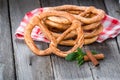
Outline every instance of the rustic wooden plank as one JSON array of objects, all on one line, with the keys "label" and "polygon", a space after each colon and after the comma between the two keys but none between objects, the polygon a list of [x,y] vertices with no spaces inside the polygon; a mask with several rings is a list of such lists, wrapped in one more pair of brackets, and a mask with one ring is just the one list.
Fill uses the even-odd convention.
[{"label": "rustic wooden plank", "polygon": [[92,69],[93,75],[95,80],[97,79],[102,80],[119,80],[119,78],[120,74],[119,76],[120,71],[120,67],[119,69],[120,64],[119,63],[120,57],[117,45],[115,41],[116,40],[109,40],[101,44],[96,44],[98,43],[90,45],[89,47],[91,50],[95,50],[100,53],[100,52],[104,53],[105,57],[105,59],[100,61],[100,63],[99,67],[94,67],[90,62],[91,71]]},{"label": "rustic wooden plank", "polygon": [[[78,66],[76,62],[69,62],[67,61],[63,58],[61,58],[57,56],[52,55],[51,57],[52,59],[52,63],[54,72],[55,80],[93,80],[92,75],[90,69],[90,68],[87,63],[86,63],[80,67]],[[41,0],[42,5],[43,7],[50,6],[56,6],[60,5],[69,4],[79,5],[77,0],[57,0],[59,1],[54,0],[50,0],[46,2],[44,1],[46,0]],[[64,47],[63,49],[65,49]]]},{"label": "rustic wooden plank", "polygon": [[[108,0],[105,0],[106,7],[109,15],[110,15],[120,20],[120,5],[117,1],[111,0],[108,2],[106,1]],[[117,41],[119,48],[119,53],[120,51],[120,35],[118,36],[117,37]],[[120,1],[120,0],[119,0],[119,1]]]},{"label": "rustic wooden plank", "polygon": [[[17,80],[54,80],[52,79],[53,77],[52,69],[51,65],[51,61],[49,56],[41,57],[34,55],[26,45],[23,40],[19,40],[15,38],[14,34],[16,30],[19,25],[19,24],[25,13],[34,9],[40,7],[40,5],[39,0],[33,1],[35,0],[9,0],[10,10],[10,14],[12,29],[12,33],[13,37],[12,35],[13,41],[14,51],[16,67],[16,72]],[[47,45],[40,42],[38,43],[41,45],[37,45],[42,49],[47,47]]]},{"label": "rustic wooden plank", "polygon": [[[119,63],[120,57],[117,44],[115,39],[110,39],[108,40],[107,40],[104,42],[100,44],[98,43],[94,43],[90,45],[87,46],[89,49],[99,51],[97,52],[101,52],[105,54],[105,59],[100,61],[100,66],[98,67],[94,67],[90,62],[89,65],[90,65],[94,80],[119,80],[120,76],[119,74],[120,72],[120,67],[119,69],[120,64]],[[103,1],[104,0],[88,0],[87,3],[89,4],[84,3],[86,2],[83,3],[87,5],[91,4],[89,5],[93,5],[97,7],[97,8],[101,8],[101,9],[105,10],[104,4]],[[106,0],[106,2],[109,6],[112,4],[116,5],[111,1],[112,0],[108,1]],[[114,9],[112,5],[111,8],[111,9],[109,8],[111,7],[108,7],[109,11],[107,10],[105,11],[108,11],[108,13],[111,12],[113,12],[112,9]],[[83,4],[82,1],[81,4]]]},{"label": "rustic wooden plank", "polygon": [[75,0],[76,1],[70,0],[63,0],[65,1],[61,0],[56,1],[54,0],[48,0],[50,1],[43,0],[39,0],[41,1],[41,5],[45,7],[55,6],[67,4],[73,4],[77,5],[79,3]]},{"label": "rustic wooden plank", "polygon": [[4,69],[4,64],[1,64],[0,62],[0,80],[3,80],[3,75],[4,77],[3,73]]},{"label": "rustic wooden plank", "polygon": [[103,0],[96,0],[98,1],[94,0],[88,0],[86,1],[82,0],[78,0],[80,5],[83,6],[96,6],[94,7],[99,8],[105,10],[105,9],[104,5]]},{"label": "rustic wooden plank", "polygon": [[0,46],[1,44],[0,49],[0,80],[4,80],[2,79],[7,80],[15,80],[14,72],[14,68],[13,55],[12,45],[11,38],[10,26],[8,14],[7,0],[0,0],[0,35],[1,33],[0,40]]},{"label": "rustic wooden plank", "polygon": [[118,19],[120,19],[120,6],[117,1],[113,0],[110,0],[109,2],[106,0],[105,1],[105,3],[108,14]]}]

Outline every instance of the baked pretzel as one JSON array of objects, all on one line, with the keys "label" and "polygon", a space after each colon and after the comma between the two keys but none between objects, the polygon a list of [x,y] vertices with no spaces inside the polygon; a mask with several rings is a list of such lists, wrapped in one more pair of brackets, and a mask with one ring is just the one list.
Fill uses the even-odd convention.
[{"label": "baked pretzel", "polygon": [[101,23],[101,21],[100,21],[98,22],[97,22],[85,25],[82,26],[83,30],[92,30],[97,28]]},{"label": "baked pretzel", "polygon": [[[84,37],[86,40],[85,44],[88,44],[91,43],[92,41],[95,41],[95,39],[93,39],[93,37],[99,35],[102,31],[103,30],[103,26],[100,24],[97,29],[95,29],[90,32],[84,32]],[[71,31],[67,36],[64,37],[64,39],[69,39],[69,38],[73,38],[78,35],[77,34],[75,30]],[[60,33],[51,32],[52,34],[55,38],[58,38],[61,34]],[[89,42],[90,38],[91,38],[91,41]],[[69,45],[68,43],[67,45]],[[89,37],[89,40],[88,40]],[[67,42],[67,40],[66,41]],[[88,41],[87,40],[88,40]],[[65,42],[64,43],[65,43]],[[66,44],[65,45],[66,45]]]},{"label": "baked pretzel", "polygon": [[[58,22],[57,23],[57,19],[56,21],[52,21],[52,20],[47,19],[43,22],[45,22],[45,24],[49,25],[49,27],[55,28],[61,30],[66,30],[69,26],[69,25],[64,23],[64,25],[62,21],[62,23]],[[83,30],[92,30],[98,27],[101,23],[100,20],[99,22],[91,23],[92,24],[87,24],[82,26]],[[52,19],[54,20],[53,17]],[[70,24],[70,23],[69,22],[69,24]]]},{"label": "baked pretzel", "polygon": [[[90,44],[96,41],[98,37],[99,36],[95,36],[90,38],[85,38],[84,41],[84,45]],[[75,45],[75,41],[73,40],[63,40],[65,41],[61,41],[60,44],[60,45],[73,46]]]},{"label": "baked pretzel", "polygon": [[69,25],[60,23],[57,23],[47,19],[45,20],[45,24],[47,24],[49,28],[55,28],[61,30],[65,30],[69,28]]},{"label": "baked pretzel", "polygon": [[[28,46],[35,54],[40,55],[47,55],[53,53],[61,57],[63,57],[68,56],[66,55],[74,51],[79,47],[82,47],[84,43],[84,36],[83,31],[81,27],[81,22],[79,21],[74,17],[70,14],[66,12],[58,11],[47,11],[49,12],[44,12],[40,14],[33,17],[28,24],[25,29],[24,36],[25,41]],[[44,23],[43,24],[44,18],[48,17],[50,16],[56,16],[63,17],[69,20],[70,23],[71,21],[71,26],[67,29],[57,38],[56,39],[48,29]],[[38,48],[35,44],[31,37],[31,33],[33,29],[35,26],[39,26],[41,30],[45,36],[46,37],[50,40],[50,43],[49,48],[48,48],[44,50],[42,50],[38,49]],[[74,45],[70,50],[66,51],[62,51],[57,48],[57,45],[63,40],[65,36],[71,32],[72,30],[76,30],[77,35],[78,34],[76,39],[74,43]]]},{"label": "baked pretzel", "polygon": [[[77,19],[84,23],[88,24],[100,21],[104,18],[105,14],[105,12],[104,11],[100,9],[96,9],[96,8],[92,6],[90,7],[81,6],[71,5],[61,5],[63,6],[49,7],[48,8],[48,9],[60,11],[67,11],[65,12],[74,11],[80,11],[82,12],[76,15],[74,15]],[[86,14],[88,13],[92,13],[97,15],[90,18],[84,17],[85,15]],[[63,21],[64,21],[64,19],[60,20]]]},{"label": "baked pretzel", "polygon": [[[100,9],[96,9],[96,8],[92,6],[88,7],[83,6],[69,5],[61,5],[63,6],[47,7],[47,9],[51,10],[60,11],[64,11],[69,13],[73,15],[76,19],[80,20],[81,23],[82,21],[82,28],[84,32],[84,37],[85,41],[84,44],[88,44],[92,43],[96,41],[98,36],[102,31],[103,30],[103,26],[101,25],[101,21],[105,15],[104,11]],[[51,17],[47,17],[47,19],[43,22],[48,25],[49,25],[49,28],[51,28],[51,32],[54,37],[57,38],[62,34],[60,33],[55,33],[57,32],[67,30],[65,29],[69,28],[69,24],[71,24],[71,22],[67,19],[63,17],[55,16],[49,16]],[[72,43],[73,42],[76,40],[68,40],[71,38],[75,38],[77,35],[75,30],[72,30],[69,34],[64,37],[64,41],[63,39],[59,44],[63,45],[72,46],[73,46]]]},{"label": "baked pretzel", "polygon": [[93,37],[98,35],[102,32],[103,28],[104,27],[100,24],[98,27],[98,28],[95,29],[90,32],[84,32],[84,38],[88,38]]},{"label": "baked pretzel", "polygon": [[[85,32],[84,34],[85,36],[83,37],[88,38],[89,38],[97,35],[101,33],[103,29],[103,27],[100,23],[102,22],[97,22],[89,25],[83,26],[82,27],[84,31],[86,31],[93,30],[90,32]],[[51,20],[50,22],[45,21],[45,23],[49,25],[50,27],[54,27],[60,30],[66,30],[69,26],[61,24],[55,23],[53,21],[53,25]],[[76,36],[76,31],[71,31],[64,39],[72,38],[72,37]],[[60,35],[61,34],[57,33],[52,32],[52,33],[55,37],[59,37]]]},{"label": "baked pretzel", "polygon": [[[100,9],[96,9],[96,8],[92,6],[88,7],[83,6],[69,5],[61,5],[63,6],[50,7],[44,8],[44,12],[41,13],[33,17],[28,24],[25,29],[24,36],[25,41],[28,46],[35,54],[40,55],[48,55],[52,53],[61,57],[65,57],[66,56],[70,53],[74,51],[79,47],[81,48],[83,45],[90,44],[96,41],[98,37],[98,35],[102,32],[103,28],[101,21],[105,15],[104,11]],[[31,37],[31,33],[33,29],[35,26],[39,26],[42,32],[49,41],[50,39],[50,43],[48,48],[44,50],[39,49],[35,44]],[[68,46],[72,46],[73,47],[69,50],[67,51],[62,51],[57,48],[57,47],[60,43],[60,45]]]},{"label": "baked pretzel", "polygon": [[48,20],[58,23],[63,24],[71,24],[71,22],[67,19],[63,17],[54,16],[50,16],[49,18],[48,16]]}]

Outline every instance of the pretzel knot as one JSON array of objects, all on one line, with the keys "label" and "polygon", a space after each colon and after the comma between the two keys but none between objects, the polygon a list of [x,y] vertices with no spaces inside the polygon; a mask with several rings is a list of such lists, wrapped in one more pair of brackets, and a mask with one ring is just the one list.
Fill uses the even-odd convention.
[{"label": "pretzel knot", "polygon": [[[91,6],[89,7],[85,6],[69,5],[63,5],[59,6],[51,7],[46,7],[45,10],[52,10],[59,11],[63,11],[67,12],[73,16],[83,24],[81,24],[84,34],[84,45],[89,44],[90,44],[96,41],[99,35],[103,30],[103,26],[102,26],[101,22],[105,15],[105,12],[103,10],[95,8],[96,7]],[[71,23],[67,20],[67,19],[54,16],[50,16],[46,21],[45,19],[45,23],[50,26],[53,27],[57,28],[59,30],[63,31],[69,27],[68,25]],[[75,30],[72,31],[68,34],[70,35],[65,36],[65,38],[63,39],[74,38],[77,34]],[[59,44],[63,45],[67,45],[72,46],[74,45],[74,41],[63,41]],[[55,37],[59,37],[60,35],[60,34],[52,32],[52,33]]]},{"label": "pretzel knot", "polygon": [[[45,12],[44,12],[40,14],[33,17],[30,21],[25,29],[24,36],[25,41],[28,46],[35,54],[40,55],[47,55],[53,53],[61,57],[63,57],[68,56],[66,55],[74,51],[79,47],[82,47],[84,43],[84,36],[83,31],[81,27],[81,22],[77,20],[74,16],[66,12],[60,11],[47,11]],[[70,23],[69,29],[68,27],[64,32],[63,30],[62,34],[61,32],[59,37],[55,37],[49,29],[49,28],[44,22],[47,17],[51,17],[49,16],[54,16],[61,17],[67,19]],[[31,33],[33,29],[35,26],[39,26],[41,30],[45,36],[46,38],[50,40],[50,43],[48,48],[44,50],[39,49],[35,44],[31,37]],[[61,50],[57,48],[58,44],[64,43],[64,38],[72,32],[72,31],[76,31],[77,36],[75,40],[67,40],[68,42],[73,41],[74,41],[74,45],[70,50],[66,51],[61,51]]]}]

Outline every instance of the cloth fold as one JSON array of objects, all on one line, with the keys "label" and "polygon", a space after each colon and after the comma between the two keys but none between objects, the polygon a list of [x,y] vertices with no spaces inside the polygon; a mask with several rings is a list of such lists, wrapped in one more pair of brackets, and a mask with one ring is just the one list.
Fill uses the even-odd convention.
[{"label": "cloth fold", "polygon": [[[117,36],[120,32],[120,21],[119,20],[108,15],[105,15],[105,16],[102,21],[102,24],[104,28],[102,32],[100,34],[97,40],[97,42],[101,43],[102,42],[109,38],[113,38]],[[20,24],[15,33],[16,38],[19,39],[24,39],[24,30],[26,26],[29,22],[30,20],[33,16],[41,13],[45,10],[47,9],[45,8],[39,8],[35,9],[27,13],[26,13],[24,17],[20,23]],[[46,42],[49,43],[50,41],[46,38],[45,37],[42,33],[39,27],[37,26],[36,25],[32,32],[31,36],[33,39],[33,40]]]}]

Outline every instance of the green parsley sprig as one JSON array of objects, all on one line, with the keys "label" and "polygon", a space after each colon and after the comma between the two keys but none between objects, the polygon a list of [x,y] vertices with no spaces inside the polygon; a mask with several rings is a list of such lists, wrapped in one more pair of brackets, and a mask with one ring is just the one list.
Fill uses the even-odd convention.
[{"label": "green parsley sprig", "polygon": [[[84,62],[84,56],[87,54],[81,50],[83,49],[78,48],[76,52],[73,52],[67,55],[65,58],[67,61],[77,61],[77,62],[79,66],[83,64]],[[97,54],[97,52],[95,51],[91,51],[93,55]]]}]

